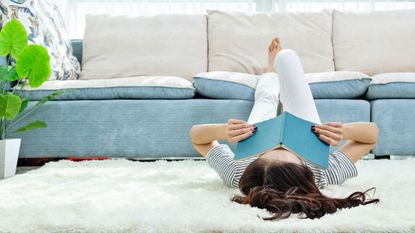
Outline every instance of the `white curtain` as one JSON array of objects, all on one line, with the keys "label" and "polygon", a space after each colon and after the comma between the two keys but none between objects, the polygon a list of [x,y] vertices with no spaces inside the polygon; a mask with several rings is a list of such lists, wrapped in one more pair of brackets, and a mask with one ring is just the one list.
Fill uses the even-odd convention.
[{"label": "white curtain", "polygon": [[415,9],[415,0],[337,0],[186,0],[89,0],[52,0],[58,5],[66,22],[68,31],[71,38],[82,38],[85,22],[85,15],[90,14],[95,14],[128,15],[132,16],[141,15],[166,14],[205,14],[207,9],[213,9],[233,11],[251,12],[260,11],[318,11],[322,9],[334,9],[360,11],[387,10],[396,9],[407,9],[411,8]]},{"label": "white curtain", "polygon": [[329,0],[327,1],[323,0],[319,1],[295,0],[275,0],[274,10],[279,11],[317,11],[323,9],[334,9],[356,11],[373,11],[384,10],[407,9],[415,9],[415,1],[411,0],[403,0],[399,1],[393,0],[362,0],[358,1],[348,0],[344,1],[338,0]]}]

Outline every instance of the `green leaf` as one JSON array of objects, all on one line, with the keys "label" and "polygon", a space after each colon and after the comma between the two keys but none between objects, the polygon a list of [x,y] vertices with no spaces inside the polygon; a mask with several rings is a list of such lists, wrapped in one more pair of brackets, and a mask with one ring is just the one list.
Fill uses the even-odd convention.
[{"label": "green leaf", "polygon": [[4,57],[11,53],[12,58],[17,58],[20,52],[27,46],[28,40],[28,36],[26,30],[22,24],[16,19],[12,19],[5,25],[0,33],[0,54]]},{"label": "green leaf", "polygon": [[15,66],[0,66],[0,80],[14,81],[18,79],[18,76],[16,71]]},{"label": "green leaf", "polygon": [[22,102],[19,96],[12,94],[5,94],[7,95],[2,95],[0,98],[0,117],[4,117],[5,116],[8,120],[12,120],[13,119],[19,114]]},{"label": "green leaf", "polygon": [[20,113],[24,111],[27,107],[29,102],[29,99],[26,97],[25,97],[22,102],[20,110]]},{"label": "green leaf", "polygon": [[40,120],[36,120],[36,121],[30,123],[25,126],[22,127],[13,132],[14,133],[18,133],[23,132],[29,130],[40,128],[44,128],[47,127],[47,124],[44,122]]},{"label": "green leaf", "polygon": [[28,77],[29,81],[29,85],[32,87],[38,87],[46,81],[47,81],[51,73],[50,60],[47,49],[39,45],[27,45],[21,52],[19,56],[16,60],[16,70],[19,77],[22,78]]},{"label": "green leaf", "polygon": [[65,92],[65,90],[59,90],[61,91],[56,91],[41,99],[35,106],[36,107],[38,107],[44,104],[50,100],[51,100],[57,96]]}]

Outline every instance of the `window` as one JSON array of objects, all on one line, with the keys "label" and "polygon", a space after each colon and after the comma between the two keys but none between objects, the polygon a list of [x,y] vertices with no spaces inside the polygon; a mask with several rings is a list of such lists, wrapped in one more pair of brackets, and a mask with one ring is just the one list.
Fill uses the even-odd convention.
[{"label": "window", "polygon": [[381,1],[375,0],[319,0],[223,0],[129,0],[54,0],[60,9],[67,24],[68,31],[71,38],[83,38],[83,30],[85,23],[85,15],[90,14],[124,14],[133,16],[142,15],[165,14],[205,14],[207,9],[248,12],[265,11],[318,11],[324,9],[332,9],[362,11],[403,9],[415,9],[415,0],[385,0]]}]

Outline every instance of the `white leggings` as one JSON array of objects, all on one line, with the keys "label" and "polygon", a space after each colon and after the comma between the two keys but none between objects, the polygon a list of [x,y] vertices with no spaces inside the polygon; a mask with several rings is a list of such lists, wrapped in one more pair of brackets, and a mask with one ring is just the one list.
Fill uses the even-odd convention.
[{"label": "white leggings", "polygon": [[290,49],[282,49],[276,56],[274,67],[277,73],[270,72],[261,75],[258,79],[255,92],[255,102],[248,119],[248,123],[252,124],[272,118],[276,116],[278,104],[280,98],[284,110],[299,117],[317,124],[321,124],[320,118],[318,114],[314,100],[309,86],[305,79],[305,77],[301,62],[296,52]]}]

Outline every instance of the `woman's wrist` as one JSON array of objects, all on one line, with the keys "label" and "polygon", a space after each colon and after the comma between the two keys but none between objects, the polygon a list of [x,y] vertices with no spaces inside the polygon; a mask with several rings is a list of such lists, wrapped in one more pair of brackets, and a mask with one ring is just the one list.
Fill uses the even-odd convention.
[{"label": "woman's wrist", "polygon": [[227,139],[226,132],[226,124],[203,124],[199,125],[194,125],[190,131],[191,138],[193,143],[198,144],[206,144],[211,142],[215,140],[223,140]]},{"label": "woman's wrist", "polygon": [[344,140],[353,140],[352,128],[351,130],[350,125],[350,123],[345,123],[344,125],[343,123],[342,130],[342,135]]},{"label": "woman's wrist", "polygon": [[193,144],[206,144],[216,140],[227,140],[232,143],[236,143],[239,141],[243,140],[252,135],[255,131],[255,126],[246,122],[242,120],[234,119],[229,119],[227,123],[221,124],[207,124],[195,125],[191,128],[190,132],[190,136]]},{"label": "woman's wrist", "polygon": [[376,143],[377,139],[378,131],[378,129],[375,123],[369,122],[351,122],[353,123],[349,123],[343,124],[343,139],[348,140],[352,140],[363,143]]},{"label": "woman's wrist", "polygon": [[227,124],[225,123],[223,124],[219,124],[217,130],[217,140],[228,140],[227,133],[226,135],[226,130]]}]

